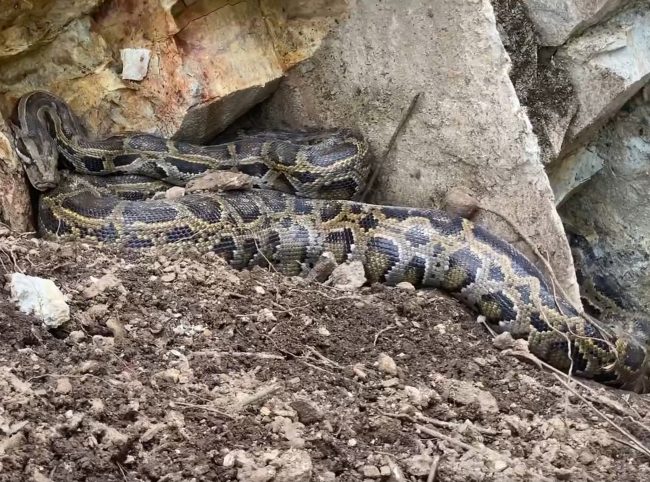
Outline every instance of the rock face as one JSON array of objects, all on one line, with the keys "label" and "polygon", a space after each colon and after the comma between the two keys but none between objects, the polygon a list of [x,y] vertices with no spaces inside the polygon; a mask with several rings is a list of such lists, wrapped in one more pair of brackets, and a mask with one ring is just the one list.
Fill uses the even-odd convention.
[{"label": "rock face", "polygon": [[579,108],[567,132],[562,149],[564,153],[569,153],[582,143],[588,141],[600,127],[610,119],[650,78],[650,0],[643,0],[632,3],[626,8],[604,23],[591,28],[580,36],[570,40],[556,53],[555,60],[569,73],[579,104]]},{"label": "rock face", "polygon": [[647,193],[650,189],[650,89],[646,86],[603,130],[597,139],[579,151],[578,156],[599,158],[605,165],[589,182],[562,205],[560,211],[568,230],[573,234],[579,270],[591,278],[599,290],[607,294],[626,308],[640,310],[650,313],[650,204]]},{"label": "rock face", "polygon": [[[556,274],[567,291],[577,300],[577,292],[571,258],[549,184],[540,161],[538,144],[508,76],[510,64],[498,34],[492,8],[488,1],[464,2],[445,0],[431,3],[411,0],[399,4],[391,2],[381,3],[361,0],[352,8],[349,19],[340,26],[313,57],[293,70],[271,100],[263,107],[264,125],[271,126],[283,122],[290,127],[346,125],[359,128],[368,138],[382,168],[372,200],[379,203],[419,206],[440,206],[449,190],[458,186],[468,186],[483,206],[508,216],[549,255]],[[475,219],[512,241],[519,239],[499,217],[481,208]],[[383,155],[407,107],[418,92],[424,93],[389,156],[384,160]],[[522,242],[519,247],[531,253]]]},{"label": "rock face", "polygon": [[103,134],[116,130],[139,130],[196,141],[206,141],[222,130],[237,117],[271,93],[286,70],[312,53],[331,26],[346,13],[345,0],[310,2],[308,6],[300,0],[246,0],[237,2],[217,0],[179,1],[82,0],[41,0],[33,2],[16,2],[16,7],[0,14],[0,109],[7,116],[19,96],[36,88],[52,90],[71,102],[73,108],[97,131]]},{"label": "rock face", "polygon": [[565,43],[570,37],[580,33],[589,27],[599,23],[621,7],[632,2],[630,0],[523,0],[531,19],[535,24],[539,37],[539,43],[544,46],[559,46]]}]

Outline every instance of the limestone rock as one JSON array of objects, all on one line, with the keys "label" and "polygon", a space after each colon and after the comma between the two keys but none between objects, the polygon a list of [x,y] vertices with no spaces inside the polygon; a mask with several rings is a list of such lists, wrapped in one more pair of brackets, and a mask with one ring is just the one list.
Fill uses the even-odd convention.
[{"label": "limestone rock", "polygon": [[149,0],[126,2],[118,0],[36,0],[31,2],[16,2],[16,8],[7,8],[0,15],[0,112],[8,116],[18,96],[36,88],[51,90],[71,102],[73,109],[99,134],[122,130],[138,130],[195,141],[208,141],[238,117],[273,92],[283,73],[315,51],[331,27],[345,15],[347,2],[340,0],[330,2],[306,3],[300,0],[247,0],[236,2],[202,0],[189,2]]},{"label": "limestone rock", "polygon": [[[424,207],[441,207],[446,193],[456,186],[470,187],[482,205],[508,216],[549,255],[557,277],[574,302],[579,302],[571,255],[554,202],[552,191],[542,167],[538,144],[508,76],[510,62],[499,37],[491,4],[488,0],[461,3],[455,0],[388,2],[377,3],[369,0],[360,0],[352,5],[349,18],[325,41],[315,55],[292,70],[271,100],[262,109],[263,118],[248,121],[260,127],[277,125],[282,121],[289,127],[312,127],[355,126],[368,138],[373,152],[383,154],[400,120],[416,93],[424,92],[389,156],[383,161],[376,188],[371,200],[378,203]],[[519,247],[534,260],[528,248],[499,216],[480,210],[475,219]]]},{"label": "limestone rock", "polygon": [[634,3],[604,23],[591,28],[580,36],[572,39],[556,53],[555,60],[568,71],[579,103],[579,109],[569,128],[563,147],[563,152],[568,153],[590,138],[601,127],[650,79],[650,8],[650,0],[643,0]]},{"label": "limestone rock", "polygon": [[590,27],[599,23],[618,9],[631,1],[629,0],[523,0],[527,8],[528,14],[536,27],[540,44],[544,46],[559,46],[563,44],[571,37]]},{"label": "limestone rock", "polygon": [[328,281],[333,286],[345,290],[354,290],[361,287],[367,281],[363,265],[361,261],[356,260],[339,265],[334,269]]},{"label": "limestone rock", "polygon": [[[568,231],[572,234],[572,241],[579,269],[596,284],[591,287],[584,285],[587,290],[594,288],[606,294],[625,308],[650,312],[650,243],[650,203],[647,194],[650,190],[650,177],[648,170],[650,155],[650,88],[646,87],[602,130],[597,139],[581,150],[579,156],[587,152],[602,159],[605,165],[588,183],[561,206],[560,211]],[[588,298],[597,297],[597,293],[584,293]]]},{"label": "limestone rock", "polygon": [[10,287],[12,299],[17,302],[20,310],[27,314],[32,314],[39,319],[49,328],[56,328],[67,322],[70,318],[70,310],[62,293],[52,280],[29,276],[19,273],[11,274]]}]

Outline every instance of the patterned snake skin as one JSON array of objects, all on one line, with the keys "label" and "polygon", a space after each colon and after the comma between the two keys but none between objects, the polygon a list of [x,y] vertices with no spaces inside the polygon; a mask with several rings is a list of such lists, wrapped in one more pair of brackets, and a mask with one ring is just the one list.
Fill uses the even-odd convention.
[{"label": "patterned snake skin", "polygon": [[[417,287],[442,288],[485,317],[495,329],[528,339],[531,352],[555,367],[617,387],[643,392],[649,388],[648,332],[612,334],[581,317],[563,298],[554,295],[552,287],[538,269],[512,246],[469,221],[434,210],[372,205],[342,199],[356,196],[363,186],[368,173],[365,142],[346,131],[334,131],[325,135],[274,133],[243,137],[230,144],[200,147],[142,134],[124,135],[102,140],[90,140],[66,104],[51,94],[37,91],[22,98],[17,109],[20,126],[15,129],[18,150],[32,183],[41,190],[55,188],[39,198],[39,231],[45,236],[63,240],[87,239],[128,248],[163,247],[174,250],[189,246],[219,254],[238,270],[271,263],[279,271],[291,276],[314,264],[322,253],[330,250],[339,262],[361,260],[369,281],[393,285],[407,280]],[[259,189],[187,195],[177,200],[138,199],[146,190],[119,190],[119,186],[147,183],[151,177],[178,184],[209,169],[237,168],[259,177],[261,186],[285,191]],[[123,173],[122,177],[69,174],[60,179],[55,171],[59,152],[74,170],[88,174]]]}]

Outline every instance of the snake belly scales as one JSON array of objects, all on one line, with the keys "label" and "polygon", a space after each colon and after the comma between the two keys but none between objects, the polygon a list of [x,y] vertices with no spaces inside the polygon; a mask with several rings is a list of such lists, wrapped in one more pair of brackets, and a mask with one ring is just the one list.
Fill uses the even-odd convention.
[{"label": "snake belly scales", "polygon": [[[61,241],[87,240],[134,250],[161,247],[181,250],[188,246],[218,254],[237,270],[270,263],[282,274],[296,275],[315,263],[323,252],[332,252],[339,263],[360,259],[369,281],[394,285],[405,280],[417,287],[443,289],[480,314],[499,332],[508,331],[515,337],[528,339],[530,351],[558,369],[618,387],[644,393],[650,389],[650,359],[647,348],[650,334],[630,325],[614,333],[580,314],[554,290],[542,273],[514,247],[468,220],[436,210],[366,204],[351,200],[362,190],[369,173],[366,141],[346,130],[311,133],[274,132],[245,135],[223,145],[199,146],[140,133],[120,135],[93,141],[66,103],[51,93],[36,91],[22,97],[17,106],[16,147],[32,185],[46,193],[40,196],[38,212],[40,235]],[[130,189],[162,182],[181,185],[208,170],[235,169],[258,178],[259,188],[219,193],[193,193],[174,200],[144,198],[157,188]],[[60,174],[57,170],[59,154],[74,174]]]}]

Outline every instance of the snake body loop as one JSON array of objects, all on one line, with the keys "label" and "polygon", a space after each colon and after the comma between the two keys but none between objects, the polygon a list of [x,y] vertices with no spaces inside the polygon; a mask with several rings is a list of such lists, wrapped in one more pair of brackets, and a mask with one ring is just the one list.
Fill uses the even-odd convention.
[{"label": "snake body loop", "polygon": [[[528,339],[531,352],[558,368],[611,385],[641,392],[649,389],[648,327],[629,326],[613,334],[580,316],[563,297],[554,295],[551,285],[533,264],[509,244],[467,220],[435,210],[373,205],[347,200],[361,192],[368,174],[365,141],[346,130],[319,134],[266,133],[243,137],[231,143],[217,146],[195,146],[143,134],[125,134],[98,141],[89,139],[65,102],[48,93],[38,92],[22,97],[18,109],[20,125],[16,130],[18,148],[34,185],[53,189],[41,197],[39,205],[39,231],[45,236],[63,240],[92,240],[129,249],[161,248],[179,250],[189,246],[224,257],[233,268],[242,269],[270,263],[283,274],[296,275],[315,263],[324,251],[332,252],[339,263],[355,260],[362,261],[368,280],[393,285],[406,280],[419,287],[443,289],[482,315],[497,330]],[[151,177],[177,185],[208,169],[236,168],[259,177],[260,185],[284,191],[265,189],[187,195],[177,200],[138,199],[120,194],[114,185],[139,185]],[[61,154],[78,173],[55,179],[57,154]],[[88,176],[119,173],[121,177]]]}]

